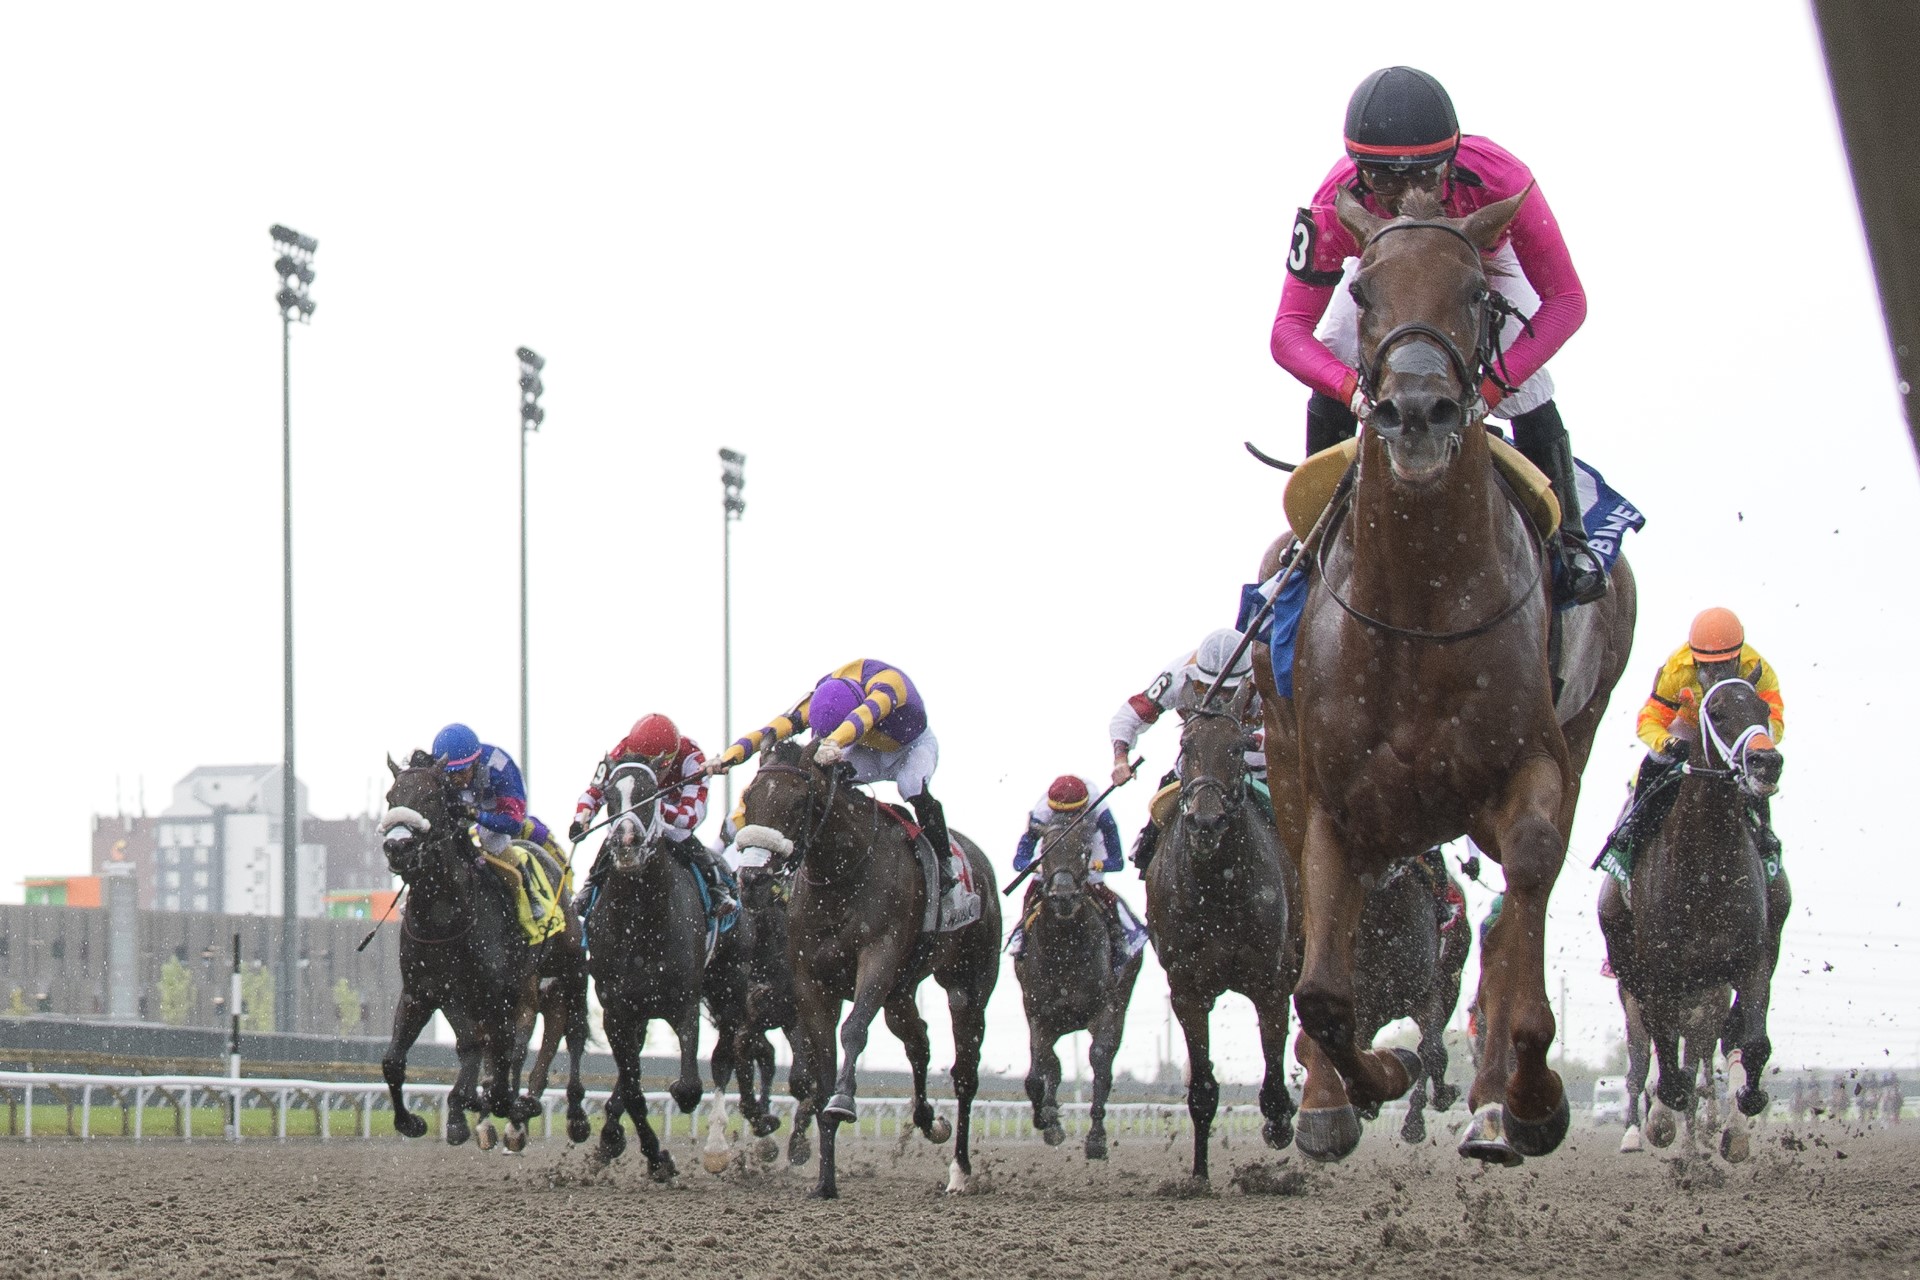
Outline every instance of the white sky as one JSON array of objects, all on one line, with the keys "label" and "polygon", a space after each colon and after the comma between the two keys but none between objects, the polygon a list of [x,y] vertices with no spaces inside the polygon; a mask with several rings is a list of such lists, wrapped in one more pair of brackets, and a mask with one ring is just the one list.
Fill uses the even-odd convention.
[{"label": "white sky", "polygon": [[[1279,477],[1245,458],[1242,439],[1297,457],[1306,394],[1266,354],[1291,217],[1337,156],[1345,98],[1372,68],[1405,61],[1441,76],[1464,122],[1530,162],[1561,221],[1590,296],[1590,318],[1553,365],[1576,448],[1651,516],[1629,548],[1642,582],[1639,646],[1600,739],[1552,921],[1550,985],[1568,974],[1573,1051],[1594,1053],[1619,1024],[1593,918],[1593,857],[1638,754],[1630,722],[1656,666],[1704,604],[1734,606],[1785,682],[1789,771],[1776,810],[1797,892],[1773,1019],[1780,1063],[1916,1062],[1910,824],[1878,739],[1920,711],[1901,662],[1917,609],[1886,569],[1909,535],[1917,483],[1813,26],[1800,3],[1617,4],[1602,23],[1575,9],[1372,4],[1370,38],[1314,25],[1299,6],[1062,4],[564,7],[40,7],[15,12],[1,97],[0,340],[9,356],[8,640],[0,760],[26,827],[0,856],[0,893],[17,899],[21,876],[85,870],[89,815],[164,798],[193,765],[280,758],[280,368],[269,223],[318,237],[316,316],[293,346],[298,766],[321,816],[363,811],[385,777],[382,763],[456,718],[517,747],[517,345],[546,355],[548,427],[530,442],[534,811],[560,824],[597,757],[640,712],[667,710],[703,743],[721,741],[718,445],[748,454],[747,517],[735,530],[734,735],[784,707],[830,666],[863,654],[902,664],[925,691],[944,750],[935,792],[1005,866],[1029,803],[1056,772],[1104,768],[1107,717],[1178,649],[1232,619],[1238,587],[1281,522]],[[1140,983],[1121,1064],[1148,1073],[1159,1058],[1165,982],[1152,967]],[[994,1005],[987,1066],[1024,1069],[1025,1035],[1010,966]],[[1250,1009],[1230,998],[1215,1017],[1222,1075],[1257,1073]],[[1129,835],[1144,815],[1144,787],[1117,799]],[[1175,745],[1164,727],[1144,744],[1157,773]]]}]

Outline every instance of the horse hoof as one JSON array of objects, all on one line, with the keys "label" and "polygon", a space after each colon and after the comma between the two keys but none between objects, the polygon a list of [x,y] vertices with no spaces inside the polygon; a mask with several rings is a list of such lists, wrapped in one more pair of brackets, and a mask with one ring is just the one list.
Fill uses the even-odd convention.
[{"label": "horse hoof", "polygon": [[949,1180],[945,1192],[950,1195],[966,1194],[970,1190],[971,1184],[970,1174],[962,1168],[957,1158],[950,1163]]},{"label": "horse hoof", "polygon": [[690,1087],[684,1082],[677,1082],[669,1088],[669,1093],[675,1103],[683,1113],[691,1114],[696,1108],[704,1095],[704,1088],[696,1081]]},{"label": "horse hoof", "polygon": [[1417,1053],[1413,1050],[1401,1047],[1393,1047],[1388,1050],[1389,1054],[1396,1059],[1406,1074],[1407,1084],[1393,1096],[1397,1098],[1405,1095],[1424,1074],[1424,1067]]},{"label": "horse hoof", "polygon": [[1355,1104],[1355,1111],[1362,1122],[1372,1121],[1379,1116],[1382,1106],[1378,1100],[1364,1104]]},{"label": "horse hoof", "polygon": [[445,1131],[445,1138],[448,1145],[453,1146],[463,1145],[472,1134],[465,1117],[456,1112],[448,1115]]},{"label": "horse hoof", "polygon": [[776,1160],[780,1154],[779,1145],[767,1137],[763,1137],[754,1144],[753,1150],[756,1157],[762,1164],[770,1164]]},{"label": "horse hoof", "polygon": [[1361,1122],[1354,1107],[1349,1104],[1334,1108],[1304,1108],[1298,1111],[1295,1121],[1295,1145],[1303,1156],[1319,1162],[1334,1162],[1343,1159],[1355,1149],[1361,1137]]},{"label": "horse hoof", "polygon": [[1063,1127],[1057,1122],[1042,1130],[1042,1138],[1048,1146],[1056,1147],[1063,1144],[1067,1136]]},{"label": "horse hoof", "polygon": [[1618,1150],[1622,1154],[1633,1153],[1640,1153],[1645,1149],[1639,1125],[1629,1125],[1625,1131]]},{"label": "horse hoof", "polygon": [[1570,1124],[1570,1108],[1563,1091],[1556,1109],[1546,1117],[1538,1121],[1524,1120],[1514,1115],[1510,1109],[1503,1109],[1504,1128],[1510,1145],[1522,1156],[1544,1156],[1556,1150],[1568,1133]]},{"label": "horse hoof", "polygon": [[625,1152],[627,1141],[624,1130],[608,1125],[602,1128],[599,1147],[602,1159],[609,1162],[616,1160]]},{"label": "horse hoof", "polygon": [[1645,1135],[1655,1148],[1663,1149],[1671,1145],[1677,1135],[1677,1121],[1675,1113],[1664,1104],[1657,1101],[1649,1110],[1645,1131]]},{"label": "horse hoof", "polygon": [[1747,1160],[1750,1154],[1750,1141],[1745,1126],[1736,1123],[1723,1130],[1720,1137],[1720,1155],[1730,1163],[1741,1163]]},{"label": "horse hoof", "polygon": [[833,1123],[852,1123],[857,1121],[856,1103],[853,1095],[845,1093],[837,1093],[832,1095],[821,1113],[821,1120]]},{"label": "horse hoof", "polygon": [[1771,1100],[1768,1094],[1763,1090],[1748,1090],[1744,1088],[1738,1092],[1736,1099],[1737,1106],[1742,1115],[1750,1118],[1759,1116],[1769,1108]]},{"label": "horse hoof", "polygon": [[702,1153],[702,1167],[710,1174],[717,1176],[725,1172],[731,1163],[730,1151],[724,1150],[708,1150]]},{"label": "horse hoof", "polygon": [[1402,1141],[1411,1145],[1418,1145],[1426,1140],[1427,1132],[1422,1111],[1410,1108],[1400,1133]]},{"label": "horse hoof", "polygon": [[567,1136],[572,1143],[579,1144],[587,1142],[592,1136],[590,1120],[583,1114],[577,1117],[569,1117],[567,1124]]},{"label": "horse hoof", "polygon": [[811,1141],[805,1135],[795,1132],[790,1139],[787,1158],[790,1166],[800,1166],[809,1162],[812,1157]]},{"label": "horse hoof", "polygon": [[677,1174],[677,1168],[670,1154],[662,1149],[649,1163],[649,1173],[652,1180],[658,1183],[669,1183]]},{"label": "horse hoof", "polygon": [[527,1144],[529,1135],[527,1127],[522,1124],[509,1124],[506,1130],[504,1144],[506,1151],[517,1154],[523,1152]]},{"label": "horse hoof", "polygon": [[499,1134],[491,1119],[484,1119],[477,1128],[475,1133],[476,1143],[480,1150],[487,1151],[492,1149],[499,1140]]},{"label": "horse hoof", "polygon": [[428,1126],[425,1119],[413,1113],[399,1113],[394,1117],[394,1130],[405,1138],[418,1138],[426,1134]]},{"label": "horse hoof", "polygon": [[952,1136],[952,1123],[944,1117],[937,1116],[924,1132],[929,1141],[937,1145],[947,1142]]},{"label": "horse hoof", "polygon": [[1436,1082],[1432,1088],[1431,1108],[1437,1112],[1447,1111],[1460,1096],[1460,1090],[1444,1082]]},{"label": "horse hoof", "polygon": [[782,1120],[776,1115],[768,1114],[755,1118],[750,1124],[750,1129],[755,1137],[765,1138],[778,1131]]},{"label": "horse hoof", "polygon": [[1486,1163],[1514,1167],[1523,1163],[1525,1157],[1508,1142],[1503,1129],[1504,1107],[1499,1103],[1487,1103],[1478,1109],[1470,1119],[1458,1148],[1460,1156],[1478,1159]]},{"label": "horse hoof", "polygon": [[1108,1155],[1108,1143],[1105,1135],[1101,1133],[1090,1132],[1085,1141],[1083,1148],[1086,1160],[1106,1160]]},{"label": "horse hoof", "polygon": [[1263,1139],[1269,1147],[1278,1150],[1283,1150],[1295,1141],[1293,1112],[1285,1112],[1276,1117],[1269,1119],[1263,1124],[1262,1133]]},{"label": "horse hoof", "polygon": [[817,1186],[809,1194],[809,1199],[822,1200],[830,1200],[838,1198],[837,1188]]}]

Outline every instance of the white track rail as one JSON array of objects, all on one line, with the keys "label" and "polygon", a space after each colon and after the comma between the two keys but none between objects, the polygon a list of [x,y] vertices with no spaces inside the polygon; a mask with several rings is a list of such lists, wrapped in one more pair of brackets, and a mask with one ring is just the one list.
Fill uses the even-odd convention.
[{"label": "white track rail", "polygon": [[[37,1072],[0,1072],[0,1110],[8,1113],[8,1133],[18,1140],[112,1137],[116,1139],[193,1141],[192,1125],[184,1121],[196,1108],[215,1108],[227,1114],[237,1099],[242,1108],[264,1105],[273,1109],[275,1138],[287,1142],[290,1111],[314,1113],[314,1134],[291,1134],[294,1140],[372,1139],[372,1112],[388,1108],[388,1090],[384,1083],[242,1077],[114,1075]],[[1185,1105],[1154,1103],[1109,1103],[1105,1119],[1110,1136],[1165,1137],[1188,1129]],[[975,1100],[972,1113],[976,1138],[1036,1139],[1026,1101]],[[850,1136],[899,1137],[911,1132],[911,1098],[861,1099]],[[424,1082],[403,1088],[409,1109],[437,1110],[443,1133],[450,1085]],[[1214,1130],[1235,1136],[1257,1134],[1262,1118],[1253,1106],[1222,1106]],[[37,1104],[76,1107],[72,1133],[34,1134],[33,1107]],[[564,1091],[550,1087],[541,1100],[540,1137],[564,1131]],[[132,1124],[129,1134],[94,1135],[94,1108],[128,1112]],[[1061,1102],[1062,1125],[1070,1137],[1084,1136],[1089,1126],[1089,1104]],[[652,1123],[674,1108],[667,1092],[647,1092]],[[709,1091],[694,1110],[692,1132],[701,1133],[711,1115],[714,1095]],[[789,1130],[795,1106],[791,1098],[775,1095],[771,1105]],[[149,1134],[146,1115],[156,1107],[172,1114],[173,1123]],[[596,1118],[609,1092],[590,1089],[586,1099]],[[941,1114],[952,1117],[952,1097],[935,1093],[930,1099]],[[241,1140],[229,1124],[224,1140]]]}]

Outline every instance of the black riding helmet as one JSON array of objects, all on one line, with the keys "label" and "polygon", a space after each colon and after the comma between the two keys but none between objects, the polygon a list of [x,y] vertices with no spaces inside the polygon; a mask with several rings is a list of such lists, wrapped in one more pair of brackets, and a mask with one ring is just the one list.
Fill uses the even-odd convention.
[{"label": "black riding helmet", "polygon": [[1459,146],[1460,131],[1449,94],[1433,76],[1413,68],[1397,65],[1376,71],[1365,79],[1350,98],[1344,130],[1347,153],[1359,165],[1400,170],[1426,168],[1449,161]]}]

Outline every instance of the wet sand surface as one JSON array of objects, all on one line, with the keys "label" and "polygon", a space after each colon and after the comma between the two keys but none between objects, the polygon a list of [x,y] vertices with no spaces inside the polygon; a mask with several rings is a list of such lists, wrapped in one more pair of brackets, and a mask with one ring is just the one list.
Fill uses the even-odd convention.
[{"label": "wet sand surface", "polygon": [[1196,1195],[1186,1180],[1188,1139],[1118,1138],[1108,1162],[1088,1163],[1077,1146],[986,1140],[979,1144],[974,1195],[945,1195],[948,1152],[915,1136],[842,1142],[840,1200],[810,1201],[814,1166],[791,1171],[743,1149],[723,1176],[705,1173],[696,1147],[683,1137],[671,1148],[681,1171],[670,1187],[649,1182],[636,1145],[608,1168],[556,1138],[517,1156],[397,1140],[241,1144],[57,1140],[0,1143],[0,1276],[524,1276],[625,1274],[802,1278],[880,1275],[1034,1277],[1264,1276],[1309,1274],[1638,1276],[1913,1275],[1920,1266],[1920,1125],[1864,1133],[1833,1126],[1758,1130],[1749,1163],[1616,1154],[1620,1129],[1576,1129],[1561,1152],[1508,1171],[1462,1162],[1443,1135],[1411,1149],[1377,1127],[1344,1165],[1318,1168],[1243,1140],[1213,1144],[1213,1189]]}]

